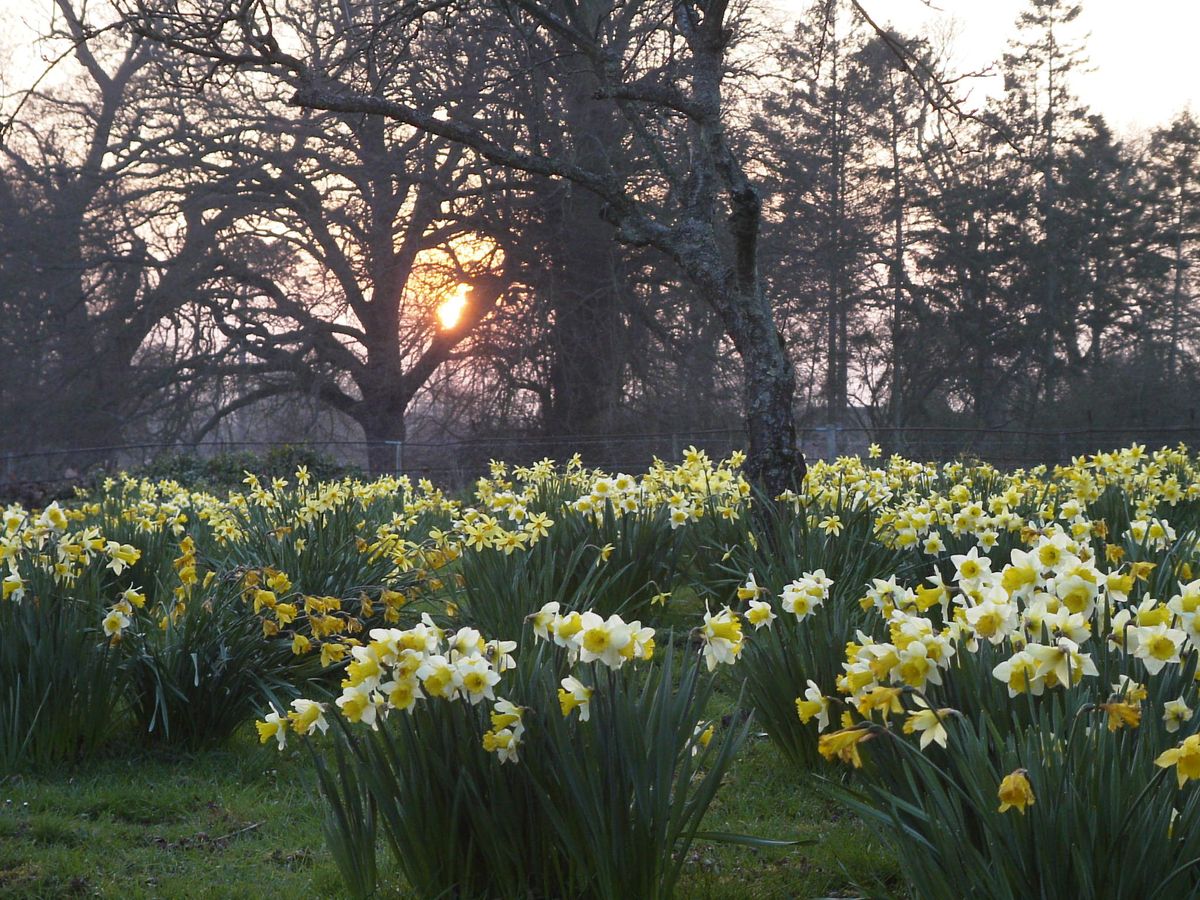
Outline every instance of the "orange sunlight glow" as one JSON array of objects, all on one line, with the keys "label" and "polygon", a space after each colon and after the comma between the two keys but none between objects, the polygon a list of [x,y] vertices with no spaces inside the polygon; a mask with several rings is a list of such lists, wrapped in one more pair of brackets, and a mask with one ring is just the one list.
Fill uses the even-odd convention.
[{"label": "orange sunlight glow", "polygon": [[459,324],[462,314],[468,304],[467,295],[472,289],[468,284],[459,284],[454,293],[438,305],[436,313],[442,328],[446,330],[451,330]]}]

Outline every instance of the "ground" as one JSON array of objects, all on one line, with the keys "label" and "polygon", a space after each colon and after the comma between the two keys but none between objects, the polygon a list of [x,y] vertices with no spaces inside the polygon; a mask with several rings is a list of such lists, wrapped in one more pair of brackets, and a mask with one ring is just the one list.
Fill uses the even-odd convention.
[{"label": "ground", "polygon": [[[256,745],[248,732],[226,749],[182,756],[139,749],[120,751],[78,769],[0,779],[0,898],[91,896],[134,898],[280,897],[343,897],[341,881],[320,834],[322,813],[306,752],[300,747],[283,752]],[[854,882],[870,887],[898,885],[895,861],[853,816],[818,796],[811,783],[782,763],[766,738],[752,738],[709,814],[704,828],[779,838],[812,838],[814,844],[786,850],[764,850],[699,842],[693,847],[679,897],[709,899],[855,896]],[[408,897],[394,881],[384,897]]]}]

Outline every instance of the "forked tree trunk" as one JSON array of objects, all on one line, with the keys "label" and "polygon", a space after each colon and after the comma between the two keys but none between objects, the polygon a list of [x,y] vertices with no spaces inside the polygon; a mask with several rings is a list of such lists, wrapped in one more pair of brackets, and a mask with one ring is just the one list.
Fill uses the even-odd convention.
[{"label": "forked tree trunk", "polygon": [[[695,181],[697,188],[675,233],[675,256],[713,303],[742,362],[744,409],[749,444],[746,471],[771,497],[800,485],[806,473],[805,460],[797,447],[794,414],[795,372],[764,289],[759,269],[758,244],[762,219],[762,197],[726,138],[721,91],[729,34],[724,24],[725,3],[717,3],[687,35],[693,53],[692,100],[698,111],[693,124]],[[719,194],[723,196],[728,212],[723,212]]]}]

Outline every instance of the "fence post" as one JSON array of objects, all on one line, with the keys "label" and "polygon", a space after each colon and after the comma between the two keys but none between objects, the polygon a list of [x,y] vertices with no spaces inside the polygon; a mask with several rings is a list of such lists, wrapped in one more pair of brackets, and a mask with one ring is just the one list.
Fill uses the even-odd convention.
[{"label": "fence post", "polygon": [[392,444],[394,448],[394,475],[398,476],[402,473],[403,467],[403,441],[388,441],[387,443]]}]

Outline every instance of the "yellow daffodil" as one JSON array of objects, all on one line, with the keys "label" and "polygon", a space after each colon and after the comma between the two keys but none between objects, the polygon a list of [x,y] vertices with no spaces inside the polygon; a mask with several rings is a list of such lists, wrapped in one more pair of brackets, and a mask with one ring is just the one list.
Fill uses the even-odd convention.
[{"label": "yellow daffodil", "polygon": [[998,790],[998,797],[1000,801],[999,812],[1003,813],[1011,809],[1015,809],[1023,815],[1028,807],[1035,803],[1035,797],[1025,769],[1017,769],[1002,780]]}]

